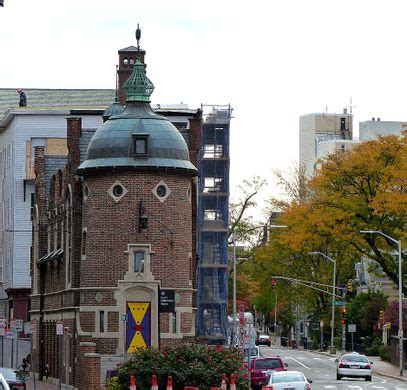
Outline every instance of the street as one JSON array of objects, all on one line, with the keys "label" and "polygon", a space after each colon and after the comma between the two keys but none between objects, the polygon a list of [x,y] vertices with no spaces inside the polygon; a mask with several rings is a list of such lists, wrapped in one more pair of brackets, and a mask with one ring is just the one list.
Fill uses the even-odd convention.
[{"label": "street", "polygon": [[329,390],[342,389],[352,389],[356,390],[367,389],[379,389],[383,390],[388,389],[403,390],[407,390],[407,383],[394,379],[373,374],[372,381],[367,383],[364,379],[343,379],[340,381],[336,381],[335,361],[335,357],[327,356],[300,349],[295,349],[283,348],[275,346],[270,347],[262,346],[260,348],[263,356],[271,356],[280,355],[288,365],[288,370],[294,370],[303,372],[307,379],[312,380],[312,389],[325,389]]}]

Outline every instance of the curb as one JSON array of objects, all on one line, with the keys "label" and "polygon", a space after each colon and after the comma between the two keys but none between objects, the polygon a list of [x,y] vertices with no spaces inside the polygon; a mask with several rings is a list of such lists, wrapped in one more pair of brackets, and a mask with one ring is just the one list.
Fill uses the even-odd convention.
[{"label": "curb", "polygon": [[381,371],[372,370],[372,373],[382,376],[387,377],[398,380],[403,382],[407,382],[407,379],[402,377],[386,373],[380,372]]}]

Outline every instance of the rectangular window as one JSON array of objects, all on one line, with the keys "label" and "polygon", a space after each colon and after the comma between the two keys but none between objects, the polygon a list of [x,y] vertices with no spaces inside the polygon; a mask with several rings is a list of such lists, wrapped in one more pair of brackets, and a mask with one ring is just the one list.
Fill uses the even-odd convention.
[{"label": "rectangular window", "polygon": [[148,134],[144,134],[140,135],[133,135],[133,145],[134,143],[133,149],[133,153],[135,157],[147,157],[148,153]]},{"label": "rectangular window", "polygon": [[134,253],[134,272],[141,273],[145,272],[144,271],[144,251],[137,251],[135,252]]},{"label": "rectangular window", "polygon": [[105,331],[105,312],[103,311],[99,311],[99,329],[100,333],[106,332]]},{"label": "rectangular window", "polygon": [[172,333],[177,333],[177,313],[172,313]]}]

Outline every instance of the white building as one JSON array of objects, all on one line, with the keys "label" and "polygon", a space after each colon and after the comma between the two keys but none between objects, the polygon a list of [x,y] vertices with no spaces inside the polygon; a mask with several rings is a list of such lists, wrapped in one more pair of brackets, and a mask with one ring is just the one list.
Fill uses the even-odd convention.
[{"label": "white building", "polygon": [[34,174],[32,167],[34,146],[45,145],[47,154],[60,154],[66,147],[66,116],[82,117],[83,128],[96,129],[102,124],[102,113],[114,100],[115,90],[58,90],[26,89],[27,106],[18,108],[19,96],[15,89],[0,89],[0,299],[0,316],[19,318],[26,320],[29,307],[28,303],[30,287],[31,219]]},{"label": "white building", "polygon": [[385,121],[381,121],[380,118],[372,118],[372,120],[359,123],[359,139],[362,141],[373,139],[380,135],[386,136],[391,134],[400,136],[402,131],[407,129],[407,122]]},{"label": "white building", "polygon": [[[325,153],[318,150],[321,143],[325,143],[329,141],[342,140],[352,140],[353,128],[353,117],[345,108],[343,114],[315,113],[300,116],[299,129],[299,162],[305,166],[307,176],[311,177],[316,166],[317,158]],[[326,145],[323,146],[326,150]]]}]

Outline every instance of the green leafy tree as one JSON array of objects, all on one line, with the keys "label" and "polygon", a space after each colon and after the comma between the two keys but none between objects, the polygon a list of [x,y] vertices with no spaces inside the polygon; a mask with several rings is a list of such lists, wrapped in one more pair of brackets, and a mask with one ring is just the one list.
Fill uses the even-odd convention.
[{"label": "green leafy tree", "polygon": [[356,328],[355,339],[358,340],[362,337],[371,336],[378,323],[381,310],[385,310],[388,304],[386,296],[380,291],[376,292],[368,291],[368,292],[359,294],[352,299],[347,306],[347,312],[346,314],[348,323],[356,324]]}]

